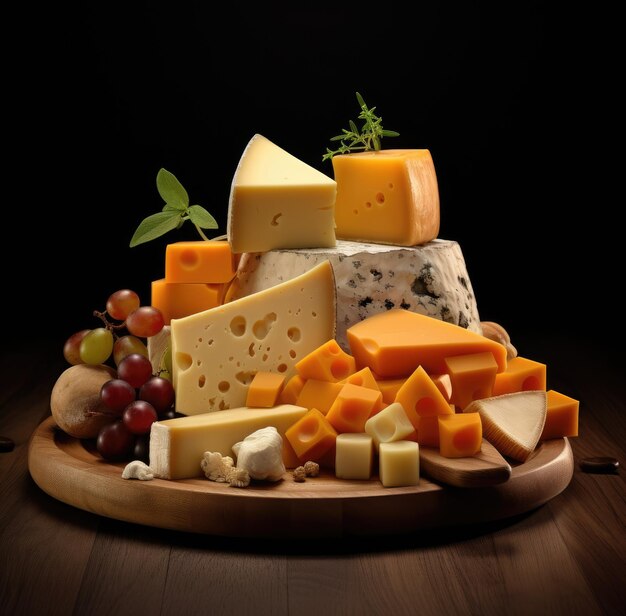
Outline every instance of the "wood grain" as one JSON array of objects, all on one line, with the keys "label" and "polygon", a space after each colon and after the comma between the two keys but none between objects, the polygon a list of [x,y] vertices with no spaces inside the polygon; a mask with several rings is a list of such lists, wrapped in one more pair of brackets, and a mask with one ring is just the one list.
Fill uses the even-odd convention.
[{"label": "wood grain", "polygon": [[510,479],[512,472],[510,465],[491,443],[483,439],[480,453],[472,457],[454,458],[446,458],[439,453],[438,449],[420,446],[420,470],[433,480],[449,485],[459,487],[481,487],[500,484]]}]

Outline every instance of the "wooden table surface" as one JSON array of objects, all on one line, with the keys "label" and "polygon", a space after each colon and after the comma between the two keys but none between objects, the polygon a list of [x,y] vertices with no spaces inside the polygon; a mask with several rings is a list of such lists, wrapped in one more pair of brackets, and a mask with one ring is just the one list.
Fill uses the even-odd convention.
[{"label": "wooden table surface", "polygon": [[49,395],[55,379],[65,367],[58,348],[7,348],[0,358],[0,435],[12,438],[17,445],[11,453],[0,453],[0,614],[179,615],[210,614],[446,614],[622,614],[626,603],[626,470],[616,475],[584,474],[577,464],[585,456],[609,455],[625,463],[626,413],[623,362],[606,354],[607,342],[576,341],[571,338],[535,335],[512,340],[524,356],[548,363],[548,386],[581,400],[580,437],[571,440],[577,467],[572,482],[563,493],[533,512],[501,522],[408,535],[307,541],[243,540],[189,534],[140,526],[95,516],[59,502],[43,493],[30,478],[27,465],[28,440],[36,426],[49,415]]}]

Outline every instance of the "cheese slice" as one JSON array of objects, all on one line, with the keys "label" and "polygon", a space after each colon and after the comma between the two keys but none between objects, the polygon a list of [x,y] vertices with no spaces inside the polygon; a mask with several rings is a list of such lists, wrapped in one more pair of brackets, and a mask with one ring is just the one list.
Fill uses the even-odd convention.
[{"label": "cheese slice", "polygon": [[234,253],[253,252],[262,252],[278,248],[319,247],[335,245],[334,205],[336,194],[336,182],[327,176],[276,145],[261,135],[257,134],[252,137],[243,153],[233,178],[230,195],[227,228],[228,239]]},{"label": "cheese slice", "polygon": [[305,415],[307,409],[292,405],[283,405],[268,409],[239,408],[217,413],[211,413],[156,422],[152,424],[150,435],[150,466],[156,476],[166,479],[184,479],[202,475],[200,464],[204,451],[218,452],[224,456],[233,457],[232,446],[257,430],[270,426],[274,426],[282,437],[286,430]]},{"label": "cheese slice", "polygon": [[428,374],[448,373],[445,359],[453,356],[487,352],[491,352],[498,366],[498,373],[506,369],[507,353],[503,345],[453,324],[402,309],[393,309],[386,312],[375,315],[349,328],[346,333],[352,354],[356,360],[357,368],[369,366],[372,371],[383,378],[394,378],[411,375],[420,364]]},{"label": "cheese slice", "polygon": [[236,408],[245,405],[249,383],[258,371],[276,372],[288,379],[296,373],[295,363],[333,337],[335,329],[335,287],[331,264],[327,260],[300,276],[269,289],[227,304],[181,319],[173,319],[171,323],[173,382],[176,394],[176,410],[186,415]]},{"label": "cheese slice", "polygon": [[479,412],[482,422],[483,436],[503,455],[524,463],[534,450],[541,436],[546,419],[547,411],[547,399],[546,392],[540,391],[529,391],[502,395],[475,401],[471,403],[464,409],[464,413]]}]

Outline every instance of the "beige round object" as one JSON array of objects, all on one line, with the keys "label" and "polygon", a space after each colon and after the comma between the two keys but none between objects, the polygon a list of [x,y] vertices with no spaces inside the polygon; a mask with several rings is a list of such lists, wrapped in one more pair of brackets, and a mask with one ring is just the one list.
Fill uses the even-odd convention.
[{"label": "beige round object", "polygon": [[88,415],[93,411],[106,413],[107,409],[100,400],[100,391],[103,384],[116,376],[115,371],[110,367],[103,365],[94,366],[82,364],[67,368],[57,380],[52,390],[50,404],[52,415],[58,426],[69,435],[79,439],[88,438],[95,438],[102,427],[112,421],[113,417],[105,415]]}]

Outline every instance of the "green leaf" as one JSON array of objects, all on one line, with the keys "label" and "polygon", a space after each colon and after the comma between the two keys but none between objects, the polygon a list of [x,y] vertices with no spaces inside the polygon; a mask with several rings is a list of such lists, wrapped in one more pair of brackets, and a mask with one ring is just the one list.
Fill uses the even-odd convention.
[{"label": "green leaf", "polygon": [[189,207],[188,212],[189,217],[192,222],[199,227],[205,229],[211,229],[218,228],[217,222],[214,218],[206,209],[199,205],[193,205]]},{"label": "green leaf", "polygon": [[179,225],[180,216],[179,212],[168,211],[162,212],[149,216],[142,221],[135,232],[130,242],[130,247],[136,246],[142,243],[150,241],[165,234],[169,231],[174,229]]},{"label": "green leaf", "polygon": [[356,92],[356,97],[360,107],[362,108],[364,107],[366,108],[367,107],[365,102],[363,98],[359,92]]},{"label": "green leaf", "polygon": [[189,204],[189,198],[186,190],[174,175],[162,167],[158,172],[156,182],[158,191],[160,195],[167,204],[180,210],[186,209]]},{"label": "green leaf", "polygon": [[169,211],[170,212],[176,212],[181,213],[185,211],[187,209],[184,207],[182,208],[177,205],[173,205],[169,203],[166,203],[162,209],[163,212]]},{"label": "green leaf", "polygon": [[351,130],[354,134],[358,134],[358,128],[354,122],[355,121],[350,120],[349,122]]},{"label": "green leaf", "polygon": [[391,130],[382,129],[382,135],[388,137],[398,137],[400,134],[401,133]]}]

